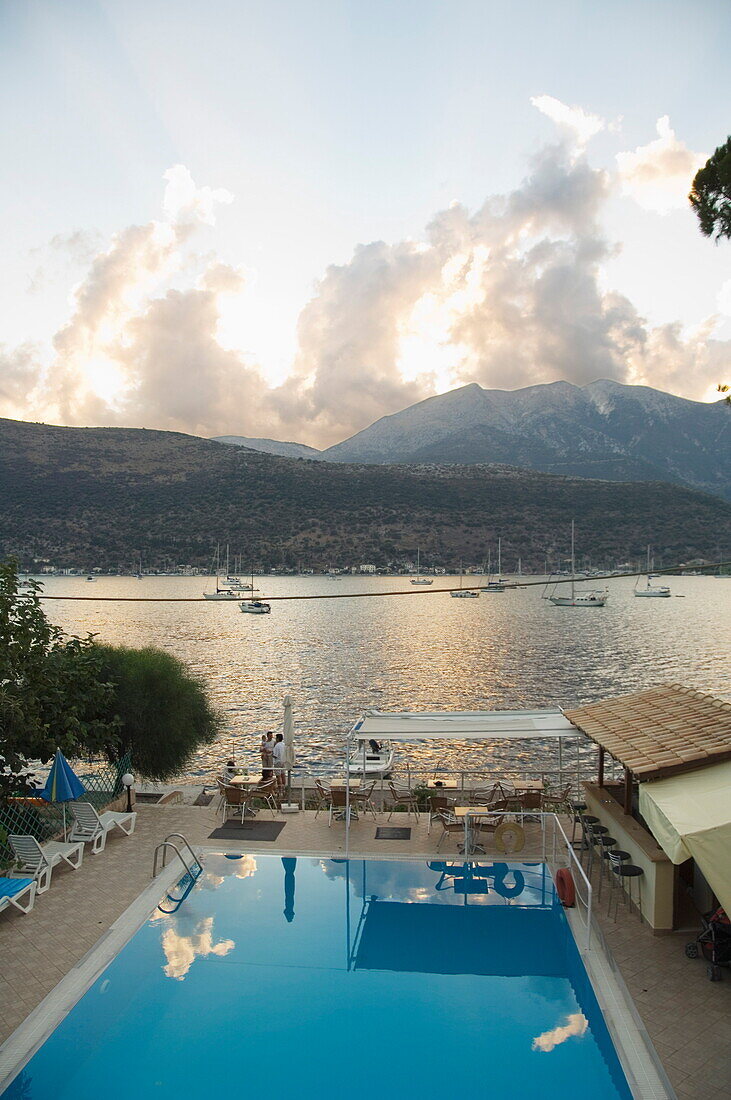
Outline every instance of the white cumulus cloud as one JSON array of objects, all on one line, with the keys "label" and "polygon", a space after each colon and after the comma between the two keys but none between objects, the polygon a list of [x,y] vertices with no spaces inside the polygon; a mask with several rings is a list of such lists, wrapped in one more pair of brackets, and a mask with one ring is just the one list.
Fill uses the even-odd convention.
[{"label": "white cumulus cloud", "polygon": [[616,159],[623,193],[630,196],[645,209],[661,214],[685,207],[694,175],[707,159],[705,154],[694,152],[676,137],[668,116],[664,116],[657,120],[656,128],[658,137],[644,146],[638,146],[635,150],[617,153]]},{"label": "white cumulus cloud", "polygon": [[605,120],[599,116],[591,113],[579,106],[570,106],[551,96],[545,94],[531,98],[530,103],[552,121],[562,130],[573,138],[579,146],[583,147],[595,136],[605,128],[606,124]]}]

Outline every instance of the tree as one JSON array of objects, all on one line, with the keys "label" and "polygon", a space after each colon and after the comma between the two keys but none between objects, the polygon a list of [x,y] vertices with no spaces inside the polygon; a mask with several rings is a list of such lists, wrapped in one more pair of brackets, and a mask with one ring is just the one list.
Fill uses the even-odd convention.
[{"label": "tree", "polygon": [[181,661],[166,651],[152,647],[138,649],[98,645],[97,649],[104,677],[112,686],[113,697],[110,704],[110,715],[119,720],[119,752],[130,752],[133,771],[140,776],[153,780],[167,780],[181,773],[200,747],[215,740],[221,728],[221,718],[210,703],[204,685],[195,678]]},{"label": "tree", "polygon": [[48,620],[40,604],[38,583],[31,582],[29,588],[19,589],[16,562],[0,562],[0,795],[16,790],[22,781],[18,778],[30,760],[48,761],[59,746],[66,755],[89,755],[102,751],[113,753],[117,743],[116,734],[118,723],[110,708],[113,695],[101,672],[100,655],[91,635],[84,639],[66,635]]},{"label": "tree", "polygon": [[719,146],[694,178],[692,188],[688,198],[697,215],[702,233],[717,240],[723,237],[731,238],[731,136],[723,145]]}]

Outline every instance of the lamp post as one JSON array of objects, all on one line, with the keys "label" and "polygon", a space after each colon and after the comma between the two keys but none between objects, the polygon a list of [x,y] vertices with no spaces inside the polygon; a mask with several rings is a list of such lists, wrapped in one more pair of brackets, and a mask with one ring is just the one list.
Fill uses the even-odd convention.
[{"label": "lamp post", "polygon": [[122,783],[126,789],[127,793],[127,805],[126,809],[128,813],[132,813],[131,794],[131,789],[134,782],[134,778],[133,774],[128,772],[123,775],[121,779]]}]

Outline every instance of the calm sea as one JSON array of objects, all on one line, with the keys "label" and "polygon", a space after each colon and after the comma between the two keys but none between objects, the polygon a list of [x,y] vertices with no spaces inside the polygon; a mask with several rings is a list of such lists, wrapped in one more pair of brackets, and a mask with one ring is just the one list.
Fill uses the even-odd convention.
[{"label": "calm sea", "polygon": [[[731,581],[709,577],[671,578],[672,599],[635,599],[631,578],[609,581],[611,596],[606,608],[559,608],[542,599],[542,586],[485,595],[475,600],[455,600],[426,588],[405,597],[274,602],[270,616],[243,615],[235,603],[121,603],[49,601],[44,605],[51,619],[65,630],[82,635],[90,631],[106,642],[136,646],[155,645],[170,649],[204,680],[216,705],[225,713],[227,729],[221,742],[199,754],[187,777],[213,777],[225,757],[235,751],[238,762],[256,766],[260,732],[280,725],[283,697],[289,693],[294,703],[298,763],[315,772],[331,770],[341,758],[343,736],[364,710],[472,709],[571,706],[676,681],[731,700]],[[131,578],[48,578],[44,586],[49,594],[164,597],[199,596],[212,585],[206,578]],[[296,578],[256,578],[263,595],[347,594],[412,588],[404,578]],[[477,767],[516,759],[521,747],[493,744],[489,746],[413,746],[408,755],[416,771],[442,761],[454,767]],[[434,588],[457,582],[437,577]]]}]

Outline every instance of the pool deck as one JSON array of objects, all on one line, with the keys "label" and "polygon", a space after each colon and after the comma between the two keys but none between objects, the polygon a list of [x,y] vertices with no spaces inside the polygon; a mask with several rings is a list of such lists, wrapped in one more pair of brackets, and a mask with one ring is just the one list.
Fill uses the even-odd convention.
[{"label": "pool deck", "polygon": [[[104,852],[96,856],[87,851],[80,871],[55,868],[51,889],[38,898],[34,910],[25,916],[11,909],[0,916],[0,1039],[1,1044],[57,984],[92,949],[102,935],[150,883],[154,849],[171,832],[183,833],[194,847],[330,856],[344,855],[344,824],[336,822],[330,829],[326,812],[316,817],[313,811],[277,818],[286,824],[275,842],[211,840],[209,836],[220,821],[213,806],[172,805],[138,805],[137,829],[130,839],[113,833]],[[694,936],[685,931],[658,937],[620,904],[617,922],[606,917],[606,891],[594,910],[604,937],[671,1082],[680,1100],[731,1100],[731,973],[725,970],[723,982],[709,983],[703,961],[686,959],[683,946]],[[424,814],[417,823],[403,814],[394,814],[392,820],[362,820],[351,826],[350,855],[357,857],[435,857],[439,833],[435,828],[429,835]],[[411,826],[410,840],[375,840],[376,826]],[[528,825],[526,846],[516,859],[540,858],[540,829]],[[445,839],[437,855],[454,859],[458,846],[451,835]],[[488,841],[486,858],[491,859],[495,853]]]}]

